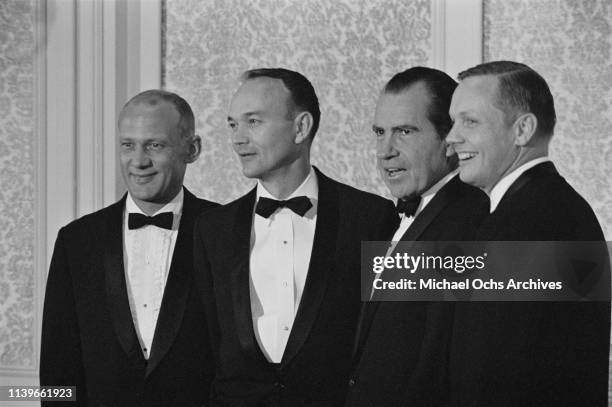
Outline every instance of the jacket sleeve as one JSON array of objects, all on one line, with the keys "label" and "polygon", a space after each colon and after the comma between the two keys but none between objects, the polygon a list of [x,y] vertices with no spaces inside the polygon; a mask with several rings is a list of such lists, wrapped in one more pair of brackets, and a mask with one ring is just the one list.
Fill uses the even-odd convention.
[{"label": "jacket sleeve", "polygon": [[[77,402],[69,405],[87,406],[87,395],[83,365],[79,329],[73,288],[65,242],[65,230],[61,229],[55,244],[49,272],[44,303],[41,346],[40,367],[40,386],[77,386]],[[57,402],[43,402],[41,406],[58,406]]]}]

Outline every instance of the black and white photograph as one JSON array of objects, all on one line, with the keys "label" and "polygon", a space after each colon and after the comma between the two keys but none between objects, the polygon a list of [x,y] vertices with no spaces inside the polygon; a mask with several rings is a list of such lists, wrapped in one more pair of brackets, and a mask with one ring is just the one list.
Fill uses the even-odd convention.
[{"label": "black and white photograph", "polygon": [[[612,0],[0,0],[0,406],[467,407],[602,407],[612,405],[610,366],[612,191]],[[441,263],[431,269],[425,261],[437,258]]]}]

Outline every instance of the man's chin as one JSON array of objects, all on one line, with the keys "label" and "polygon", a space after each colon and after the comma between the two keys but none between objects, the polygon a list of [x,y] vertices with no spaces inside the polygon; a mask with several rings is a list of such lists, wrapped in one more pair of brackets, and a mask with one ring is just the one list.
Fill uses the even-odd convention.
[{"label": "man's chin", "polygon": [[460,170],[459,175],[460,180],[466,184],[473,186],[478,187],[477,182],[477,180],[473,173],[467,170]]},{"label": "man's chin", "polygon": [[262,175],[261,172],[251,168],[245,167],[243,167],[242,170],[243,175],[247,178],[254,179],[260,179]]},{"label": "man's chin", "polygon": [[158,196],[157,191],[152,191],[148,188],[146,188],[141,185],[129,185],[128,190],[133,199],[145,202],[154,202]]}]

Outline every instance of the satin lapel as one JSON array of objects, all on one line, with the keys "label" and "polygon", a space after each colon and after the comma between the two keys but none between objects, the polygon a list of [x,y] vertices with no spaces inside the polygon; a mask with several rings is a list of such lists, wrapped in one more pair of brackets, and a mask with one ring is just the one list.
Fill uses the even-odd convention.
[{"label": "satin lapel", "polygon": [[317,211],[317,218],[313,246],[305,287],[288,342],[281,362],[283,366],[287,365],[296,355],[307,338],[317,316],[326,290],[328,273],[334,269],[335,252],[337,237],[339,212],[337,192],[331,181],[315,168],[319,186],[319,199]]},{"label": "satin lapel", "polygon": [[459,176],[455,176],[445,185],[439,190],[431,201],[419,215],[418,215],[400,240],[405,241],[413,241],[418,240],[423,233],[431,223],[447,205],[451,204],[451,199],[460,184]]},{"label": "satin lapel", "polygon": [[231,247],[227,249],[233,251],[229,257],[232,261],[229,269],[234,317],[239,341],[243,350],[255,358],[265,362],[266,360],[256,341],[253,325],[250,298],[249,272],[250,242],[254,208],[256,196],[256,189],[252,189],[241,201],[236,209],[235,218],[231,220],[233,224]]},{"label": "satin lapel", "polygon": [[128,299],[123,260],[123,215],[125,204],[125,194],[123,199],[109,208],[109,215],[103,240],[105,253],[104,258],[105,277],[107,304],[118,341],[129,358],[142,355],[134,327]]},{"label": "satin lapel", "polygon": [[188,297],[193,267],[192,251],[193,245],[193,231],[197,208],[196,198],[185,189],[183,208],[176,242],[166,285],[163,296],[162,303],[155,330],[150,357],[147,364],[146,377],[151,373],[165,355],[172,344],[180,328],[184,314],[186,304]]}]

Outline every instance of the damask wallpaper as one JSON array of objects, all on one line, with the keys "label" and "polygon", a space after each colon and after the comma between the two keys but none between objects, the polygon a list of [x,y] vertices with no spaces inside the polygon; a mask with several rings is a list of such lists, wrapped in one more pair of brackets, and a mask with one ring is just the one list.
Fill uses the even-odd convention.
[{"label": "damask wallpaper", "polygon": [[34,201],[35,197],[34,184],[34,146],[36,141],[33,129],[33,64],[34,42],[33,0],[2,0],[0,4],[0,98],[0,209],[0,298],[0,368],[32,368],[36,366],[34,347],[35,324],[34,313],[35,270],[34,261]]},{"label": "damask wallpaper", "polygon": [[230,98],[237,86],[239,76],[244,70],[261,67],[283,67],[301,72],[311,80],[319,96],[322,114],[321,125],[313,146],[312,157],[314,163],[330,176],[365,190],[386,194],[375,170],[374,140],[371,131],[375,103],[380,89],[393,74],[410,66],[427,64],[431,58],[431,8],[429,0],[235,0],[219,1],[174,0],[165,2],[164,82],[167,89],[178,92],[191,103],[197,118],[196,127],[203,139],[203,152],[197,163],[188,170],[185,183],[198,195],[222,202],[233,200],[246,192],[253,183],[244,178],[232,151],[226,121]]},{"label": "damask wallpaper", "polygon": [[561,173],[575,189],[579,191],[594,209],[604,230],[607,240],[612,240],[612,183],[609,178],[612,171],[612,137],[610,133],[612,126],[612,3],[608,0],[484,0],[484,60],[510,59],[526,63],[538,71],[548,82],[554,97],[558,122],[551,146],[551,157]]}]

